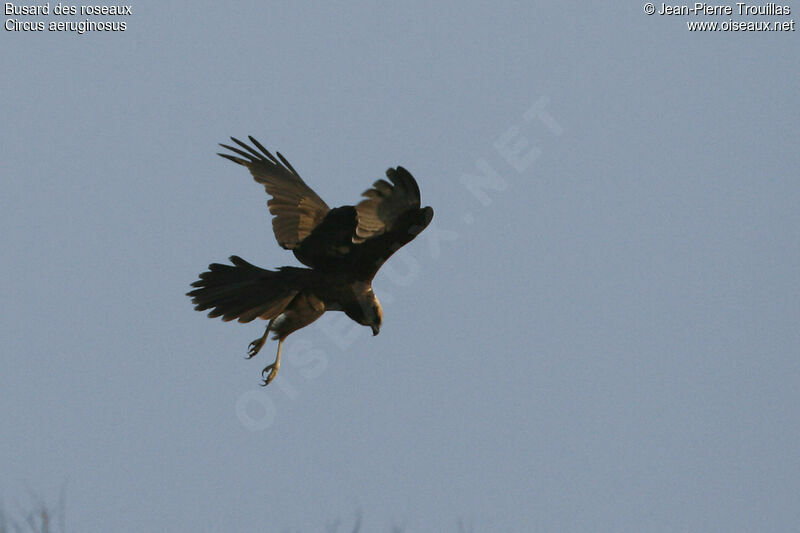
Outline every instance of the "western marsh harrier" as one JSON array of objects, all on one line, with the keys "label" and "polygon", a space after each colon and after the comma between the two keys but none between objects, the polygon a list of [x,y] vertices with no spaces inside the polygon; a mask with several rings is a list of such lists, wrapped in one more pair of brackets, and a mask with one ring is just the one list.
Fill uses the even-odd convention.
[{"label": "western marsh harrier", "polygon": [[198,311],[211,310],[208,316],[246,323],[258,318],[269,321],[263,335],[249,345],[248,358],[255,356],[263,346],[271,331],[279,342],[275,361],[262,370],[263,385],[269,385],[279,370],[282,344],[289,334],[312,323],[326,311],[342,311],[353,320],[372,329],[373,335],[378,335],[382,320],[382,308],[371,286],[372,280],[383,263],[396,251],[425,229],[433,218],[432,207],[420,207],[420,192],[414,177],[402,166],[386,170],[388,181],[380,179],[362,194],[365,198],[356,205],[331,208],[306,184],[288,161],[277,151],[277,158],[250,136],[251,146],[233,137],[236,146],[220,145],[231,152],[217,154],[248,168],[257,183],[262,184],[270,196],[268,207],[273,217],[273,230],[279,245],[293,252],[297,259],[309,268],[286,267],[270,270],[259,268],[236,256],[230,256],[231,265],[214,263],[192,285],[195,289],[188,293]]}]

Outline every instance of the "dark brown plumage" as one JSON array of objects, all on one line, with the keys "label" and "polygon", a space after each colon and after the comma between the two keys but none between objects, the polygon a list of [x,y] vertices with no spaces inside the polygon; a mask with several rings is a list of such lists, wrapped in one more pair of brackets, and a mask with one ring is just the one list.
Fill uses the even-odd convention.
[{"label": "dark brown plumage", "polygon": [[263,336],[250,343],[248,357],[256,356],[271,332],[279,342],[275,361],[262,370],[265,386],[274,379],[279,369],[282,343],[289,334],[310,324],[328,310],[342,311],[359,324],[372,327],[373,335],[378,335],[382,320],[382,308],[371,287],[371,282],[381,265],[396,251],[425,229],[433,217],[433,208],[420,206],[420,192],[414,177],[401,166],[386,170],[388,181],[381,179],[363,193],[364,198],[357,206],[345,206],[332,209],[306,184],[288,161],[279,153],[274,156],[253,138],[249,137],[253,146],[231,137],[238,147],[220,144],[231,152],[217,154],[248,168],[256,181],[263,184],[270,197],[268,205],[273,218],[273,229],[279,245],[292,251],[298,260],[309,268],[282,267],[275,271],[261,269],[236,256],[229,257],[232,265],[214,263],[192,285],[195,289],[188,293],[197,311],[210,310],[209,316],[246,323],[258,318],[269,321]]}]

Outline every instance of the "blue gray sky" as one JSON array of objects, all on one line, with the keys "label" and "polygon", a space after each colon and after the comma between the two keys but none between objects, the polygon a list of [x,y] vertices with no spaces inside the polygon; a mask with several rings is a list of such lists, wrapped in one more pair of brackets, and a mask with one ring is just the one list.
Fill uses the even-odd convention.
[{"label": "blue gray sky", "polygon": [[[800,117],[798,32],[688,32],[688,16],[647,16],[641,3],[554,4],[465,2],[227,3],[135,1],[124,32],[2,32],[1,78],[3,187],[1,199],[3,274],[0,278],[0,494],[8,515],[19,516],[33,494],[55,505],[63,491],[66,528],[71,531],[320,531],[340,518],[344,527],[360,509],[365,530],[456,531],[459,519],[479,531],[788,531],[800,523],[800,332]],[[386,308],[379,337],[333,312],[287,340],[282,372],[268,389],[259,388],[260,370],[275,353],[272,343],[253,362],[244,359],[248,343],[263,332],[263,324],[223,323],[193,311],[185,291],[207,265],[237,254],[265,268],[298,263],[274,242],[263,189],[245,171],[214,154],[227,137],[253,135],[269,148],[280,150],[329,205],[350,204],[390,166],[403,165],[418,177],[424,202],[437,212],[430,229],[393,257],[373,283]],[[800,13],[767,17],[706,17],[698,20],[790,20]]]}]

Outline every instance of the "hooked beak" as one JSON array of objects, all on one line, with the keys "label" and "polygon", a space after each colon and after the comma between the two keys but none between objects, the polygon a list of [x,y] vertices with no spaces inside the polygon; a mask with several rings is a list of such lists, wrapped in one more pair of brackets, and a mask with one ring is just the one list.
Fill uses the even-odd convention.
[{"label": "hooked beak", "polygon": [[374,336],[378,335],[380,328],[380,326],[376,325],[371,325],[371,328]]}]

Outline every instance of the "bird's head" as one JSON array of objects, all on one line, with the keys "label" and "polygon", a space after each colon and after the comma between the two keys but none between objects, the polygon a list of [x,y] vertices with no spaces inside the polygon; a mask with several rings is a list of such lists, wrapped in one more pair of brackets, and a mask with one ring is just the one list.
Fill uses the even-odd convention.
[{"label": "bird's head", "polygon": [[358,304],[357,309],[353,309],[351,313],[346,309],[347,314],[354,320],[360,324],[371,327],[374,336],[379,333],[382,322],[383,311],[380,303],[377,297],[374,293],[371,285],[365,284],[362,286],[355,286],[354,289],[356,300]]},{"label": "bird's head", "polygon": [[369,325],[371,328],[374,336],[378,335],[382,322],[383,313],[381,304],[370,288],[370,294],[372,297],[365,310],[365,315],[366,321],[365,325]]}]

